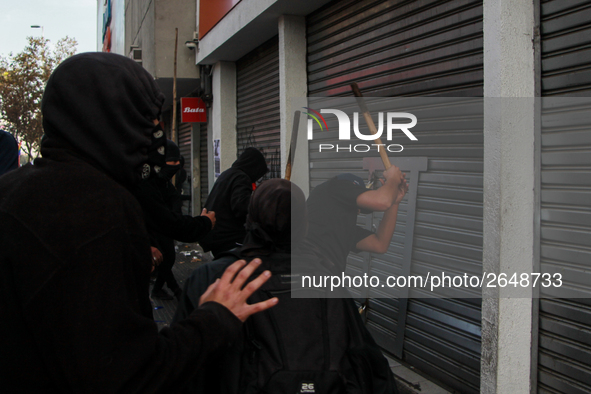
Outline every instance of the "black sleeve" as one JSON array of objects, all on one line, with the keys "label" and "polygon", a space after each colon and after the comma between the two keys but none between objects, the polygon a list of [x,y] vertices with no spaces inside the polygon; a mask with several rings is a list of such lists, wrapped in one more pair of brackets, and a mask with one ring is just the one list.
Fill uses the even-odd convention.
[{"label": "black sleeve", "polygon": [[348,207],[357,207],[357,197],[368,190],[365,187],[356,185],[349,181],[336,179],[332,179],[330,185],[330,193],[332,198],[339,204]]},{"label": "black sleeve", "polygon": [[252,183],[247,175],[242,173],[232,180],[231,191],[231,196],[230,200],[232,213],[237,218],[246,220],[250,199],[253,191],[252,188]]},{"label": "black sleeve", "polygon": [[358,242],[371,235],[374,234],[373,232],[364,228],[359,226],[355,226],[355,230],[354,235],[351,240],[350,251],[357,253],[361,252],[360,251],[356,246]]},{"label": "black sleeve", "polygon": [[202,216],[193,217],[188,215],[183,215],[172,210],[169,206],[162,191],[147,182],[143,182],[136,193],[136,197],[140,203],[147,218],[146,221],[151,224],[152,229],[173,239],[183,242],[194,242],[198,241],[206,235],[212,228],[212,224],[209,218]]},{"label": "black sleeve", "polygon": [[[147,299],[147,286],[134,286],[142,278],[134,268],[148,267],[149,252],[147,239],[130,234],[129,226],[113,229],[83,245],[65,261],[59,261],[60,268],[46,279],[40,290],[31,295],[23,310],[30,330],[31,341],[38,345],[51,374],[61,387],[66,387],[73,392],[88,393],[149,393],[160,392],[177,393],[189,381],[196,371],[204,366],[216,352],[225,352],[230,343],[241,335],[241,321],[221,304],[207,303],[196,309],[185,319],[159,331],[152,317],[140,312],[140,304],[150,305]],[[52,253],[43,253],[54,258]],[[49,257],[41,257],[44,262]]]},{"label": "black sleeve", "polygon": [[167,192],[166,199],[173,212],[182,215],[182,205],[183,201],[180,192],[170,183],[167,188]]}]

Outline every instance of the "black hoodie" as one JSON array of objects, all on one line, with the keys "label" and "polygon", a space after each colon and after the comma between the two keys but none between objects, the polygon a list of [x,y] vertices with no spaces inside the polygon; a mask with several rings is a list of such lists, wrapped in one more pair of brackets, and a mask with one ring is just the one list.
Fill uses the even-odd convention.
[{"label": "black hoodie", "polygon": [[251,147],[246,149],[232,165],[232,167],[221,174],[214,185],[205,204],[205,208],[209,211],[214,211],[216,215],[216,225],[200,243],[206,252],[211,250],[214,256],[221,252],[235,248],[237,243],[241,244],[246,234],[245,224],[251,195],[253,190],[252,185],[268,171],[267,165],[263,154],[257,149]]},{"label": "black hoodie", "polygon": [[130,62],[123,62],[118,56],[100,56],[95,53],[86,53],[69,58],[60,65],[59,72],[54,72],[48,82],[42,102],[43,124],[45,135],[41,148],[41,152],[44,158],[52,159],[64,149],[88,162],[126,187],[137,182],[141,167],[147,160],[147,151],[151,143],[151,133],[154,128],[153,120],[159,117],[164,98],[153,78],[142,67]]},{"label": "black hoodie", "polygon": [[141,166],[147,159],[154,119],[158,117],[163,98],[151,75],[127,57],[105,53],[86,53],[69,58],[56,69],[47,84],[42,106],[46,136],[41,147],[43,158],[0,177],[0,310],[3,322],[0,326],[0,378],[3,393],[21,392],[130,393],[176,392],[215,350],[224,346],[240,331],[240,321],[220,303],[206,303],[187,319],[159,332],[152,316],[152,308],[148,297],[151,262],[150,245],[139,204],[127,189],[139,179]]}]

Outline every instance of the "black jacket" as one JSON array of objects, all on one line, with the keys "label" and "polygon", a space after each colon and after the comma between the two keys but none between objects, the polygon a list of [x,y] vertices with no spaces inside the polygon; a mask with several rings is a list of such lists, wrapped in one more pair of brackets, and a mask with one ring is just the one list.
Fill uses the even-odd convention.
[{"label": "black jacket", "polygon": [[159,332],[152,316],[152,307],[148,298],[150,267],[150,244],[143,223],[143,214],[134,197],[124,188],[86,163],[64,155],[58,160],[36,160],[35,165],[23,167],[7,174],[0,181],[0,314],[5,324],[0,324],[0,379],[3,383],[3,392],[37,392],[42,393],[65,392],[91,393],[176,392],[215,350],[223,347],[229,339],[236,336],[240,326],[240,321],[221,305],[212,303],[196,310],[191,318]]},{"label": "black jacket", "polygon": [[214,255],[235,248],[237,243],[241,244],[246,234],[245,224],[251,195],[253,190],[252,184],[268,171],[265,159],[261,152],[254,148],[247,148],[233,164],[231,168],[223,172],[217,180],[212,189],[205,204],[205,208],[210,211],[214,211],[216,215],[216,224],[213,230],[199,242],[206,252],[211,250]]},{"label": "black jacket", "polygon": [[[216,354],[210,363],[198,372],[189,385],[187,393],[230,394],[262,392],[258,390],[268,378],[275,377],[284,383],[289,382],[289,369],[304,371],[309,377],[326,369],[338,371],[347,383],[346,393],[397,394],[396,382],[387,361],[362,321],[352,298],[334,298],[322,299],[328,295],[318,297],[318,288],[311,291],[314,297],[304,299],[302,294],[295,297],[291,294],[289,281],[284,283],[287,278],[298,281],[299,277],[290,267],[292,259],[303,259],[298,267],[304,270],[297,272],[315,275],[327,275],[317,257],[309,254],[295,255],[279,252],[254,256],[243,256],[236,250],[223,254],[221,258],[197,268],[187,280],[174,320],[180,321],[191,313],[210,284],[222,276],[226,268],[240,257],[248,261],[255,257],[261,258],[262,264],[253,274],[252,279],[266,269],[270,269],[274,276],[250,297],[250,303],[268,299],[271,295],[280,297],[279,305],[250,317],[243,327],[242,338],[225,352]],[[284,337],[280,339],[274,326],[281,326]],[[293,289],[298,287],[297,282],[291,284]]]},{"label": "black jacket", "polygon": [[217,303],[203,304],[187,319],[159,332],[153,318],[148,292],[151,263],[150,245],[140,206],[129,190],[139,177],[142,163],[146,161],[153,119],[157,118],[163,99],[152,77],[139,65],[125,57],[106,53],[86,53],[69,58],[58,67],[47,84],[42,107],[46,135],[41,148],[43,158],[0,177],[0,314],[3,322],[0,327],[0,378],[3,393],[132,393],[177,392],[216,350],[221,349],[240,332],[241,323],[229,310]]},{"label": "black jacket", "polygon": [[185,242],[195,242],[201,240],[212,228],[210,219],[204,216],[197,216],[183,215],[181,211],[181,198],[178,192],[169,180],[162,178],[152,178],[139,183],[134,193],[144,211],[149,234],[153,237],[156,246],[162,251],[172,248],[174,255],[174,240]]}]

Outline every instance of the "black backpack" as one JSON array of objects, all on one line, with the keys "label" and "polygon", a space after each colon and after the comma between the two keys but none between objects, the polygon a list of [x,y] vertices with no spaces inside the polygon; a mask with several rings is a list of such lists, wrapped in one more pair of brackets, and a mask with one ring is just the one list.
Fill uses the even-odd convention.
[{"label": "black backpack", "polygon": [[279,304],[275,307],[250,317],[244,325],[244,340],[240,358],[239,394],[267,393],[272,394],[301,394],[305,393],[326,394],[397,394],[395,382],[387,361],[364,325],[352,298],[291,298],[291,291],[289,265],[274,264],[273,275],[258,291],[251,296],[250,303],[258,302],[274,297],[279,297]]}]

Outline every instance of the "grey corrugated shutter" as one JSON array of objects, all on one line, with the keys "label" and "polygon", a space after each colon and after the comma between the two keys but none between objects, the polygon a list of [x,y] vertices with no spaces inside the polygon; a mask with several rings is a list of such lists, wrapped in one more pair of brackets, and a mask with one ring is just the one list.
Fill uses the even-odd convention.
[{"label": "grey corrugated shutter", "polygon": [[357,82],[366,95],[377,97],[420,95],[465,96],[483,96],[483,62],[482,1],[468,0],[445,1],[433,0],[399,1],[344,0],[331,3],[308,16],[308,96],[350,96],[349,83]]},{"label": "grey corrugated shutter", "polygon": [[587,97],[591,96],[591,0],[552,0],[542,2],[541,6],[542,66],[542,96],[554,95],[583,96]]},{"label": "grey corrugated shutter", "polygon": [[199,131],[200,133],[200,183],[201,205],[201,209],[204,206],[208,196],[209,190],[209,181],[208,156],[208,152],[207,123],[201,123]]},{"label": "grey corrugated shutter", "polygon": [[281,176],[280,160],[280,119],[279,96],[279,60],[278,37],[276,36],[240,59],[236,62],[237,84],[236,90],[237,102],[237,150],[238,154],[242,153],[246,147],[254,147],[263,152],[270,170],[265,178],[275,178]]},{"label": "grey corrugated shutter", "polygon": [[[591,393],[591,296],[589,270],[591,258],[591,135],[589,128],[591,109],[591,99],[587,98],[585,106],[578,100],[569,105],[562,98],[559,102],[550,98],[543,102],[541,150],[540,262],[542,272],[552,274],[561,273],[564,289],[576,289],[580,298],[567,299],[561,298],[540,298],[538,358],[538,392]],[[558,295],[554,289],[541,287],[539,295],[551,297]]]},{"label": "grey corrugated shutter", "polygon": [[[192,123],[180,123],[178,130],[178,146],[181,154],[185,160],[184,168],[187,173],[188,177],[187,181],[182,185],[182,194],[185,196],[191,196],[191,192],[190,179],[192,171]],[[191,198],[183,200],[182,214],[187,215],[191,213]]]},{"label": "grey corrugated shutter", "polygon": [[[402,1],[341,0],[330,3],[307,16],[308,57],[307,62],[309,96],[352,96],[349,84],[356,81],[366,97],[417,96],[445,96],[456,97],[483,96],[483,58],[482,1],[469,0],[437,1],[432,0]],[[411,272],[425,274],[431,266],[448,267],[445,272],[482,274],[483,133],[480,126],[476,126],[473,133],[454,133],[450,131],[438,131],[422,137],[395,157],[428,158],[427,170],[419,173],[412,245]],[[481,300],[476,292],[474,298],[456,299],[430,299],[424,298],[372,299],[367,324],[379,344],[389,353],[401,355],[404,361],[462,393],[479,393],[480,375]],[[312,188],[341,172],[352,172],[366,179],[368,174],[358,156],[345,154],[337,158],[310,150],[310,180]],[[390,271],[398,268],[407,230],[408,205],[403,203],[394,239],[387,254],[371,256],[370,269]],[[363,270],[365,255],[351,255],[348,266],[353,270]],[[359,224],[370,227],[378,221],[381,215],[360,216]],[[311,148],[323,142],[323,133],[317,133]],[[478,99],[473,109],[476,116],[481,116],[481,104]]]},{"label": "grey corrugated shutter", "polygon": [[[591,393],[591,299],[588,272],[591,255],[591,156],[591,134],[588,127],[591,111],[591,99],[579,100],[569,105],[567,101],[558,102],[551,98],[544,98],[542,109],[541,158],[540,257],[542,272],[554,273],[561,272],[569,287],[578,287],[581,296],[589,298],[563,299],[540,298],[538,358],[538,393]],[[582,96],[591,97],[591,1],[573,1],[555,0],[541,3],[542,92],[544,96]],[[541,288],[541,296],[548,295],[548,289]]]}]

